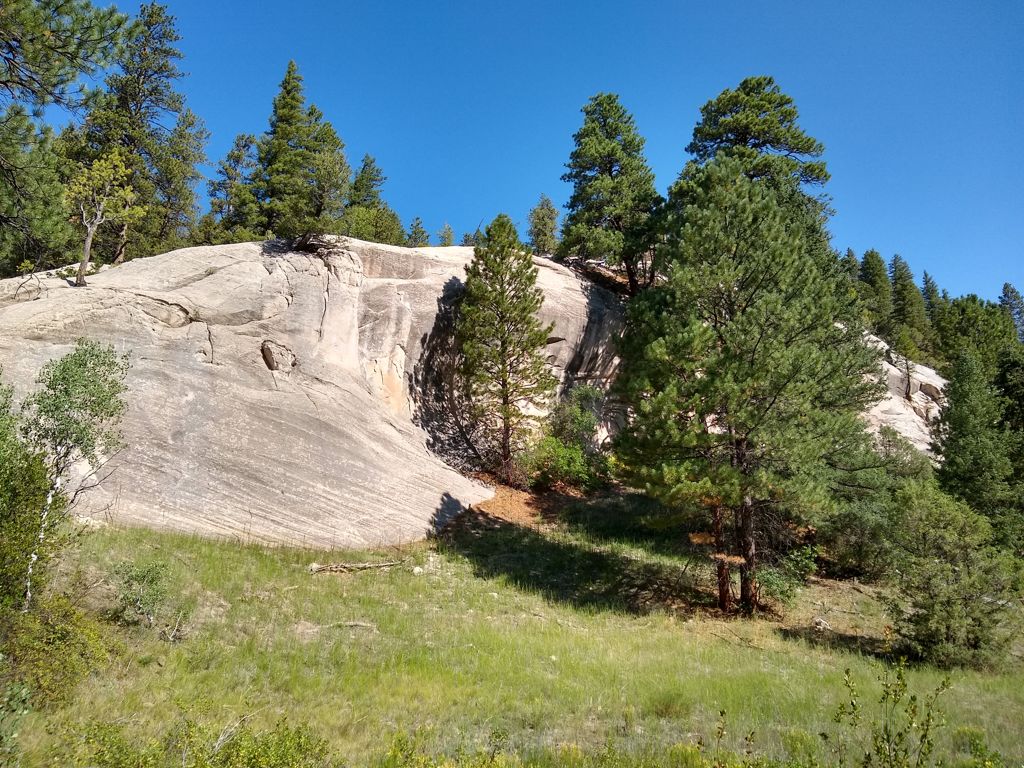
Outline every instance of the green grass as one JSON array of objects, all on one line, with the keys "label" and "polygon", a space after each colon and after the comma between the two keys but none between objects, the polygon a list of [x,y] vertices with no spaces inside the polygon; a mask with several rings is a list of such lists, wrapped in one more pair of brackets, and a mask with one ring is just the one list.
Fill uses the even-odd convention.
[{"label": "green grass", "polygon": [[[530,750],[574,744],[594,750],[609,742],[624,750],[650,749],[712,736],[720,709],[728,712],[727,746],[740,750],[745,733],[755,730],[757,750],[779,757],[795,731],[813,735],[830,727],[830,716],[843,698],[842,671],[849,666],[871,709],[884,663],[869,654],[822,644],[800,628],[824,612],[843,638],[868,636],[885,622],[870,595],[820,583],[804,591],[786,620],[720,621],[710,611],[707,566],[677,543],[683,538],[645,525],[642,517],[625,526],[617,501],[610,506],[576,506],[557,529],[544,531],[499,521],[460,532],[446,543],[425,543],[396,551],[327,553],[248,546],[138,530],[103,530],[84,537],[67,566],[64,581],[93,585],[83,600],[99,613],[115,603],[108,584],[119,561],[164,561],[170,570],[171,594],[160,624],[173,624],[176,612],[185,614],[186,637],[178,643],[163,641],[156,629],[110,627],[125,645],[109,665],[85,681],[65,708],[31,715],[22,733],[27,765],[39,765],[72,725],[90,720],[118,721],[140,735],[162,734],[184,709],[217,727],[247,716],[252,727],[269,727],[281,719],[313,726],[346,761],[362,765],[385,752],[394,734],[418,731],[428,751],[485,747],[497,732],[514,748]],[[941,701],[951,727],[938,740],[948,748],[951,730],[965,726],[985,730],[992,747],[1017,760],[1024,756],[1019,733],[1024,717],[1024,671],[1018,666],[1001,673],[953,672],[953,688]],[[310,562],[378,560],[408,558],[400,567],[356,573],[309,575]],[[926,667],[909,672],[910,687],[923,693],[937,687],[944,674]]]}]

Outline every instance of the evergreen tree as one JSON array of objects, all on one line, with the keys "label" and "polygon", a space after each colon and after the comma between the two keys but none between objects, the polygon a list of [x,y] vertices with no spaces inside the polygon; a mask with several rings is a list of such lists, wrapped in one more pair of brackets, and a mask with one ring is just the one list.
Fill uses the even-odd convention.
[{"label": "evergreen tree", "polygon": [[654,185],[654,176],[643,154],[644,140],[638,132],[633,118],[614,94],[598,93],[583,107],[584,123],[573,137],[575,145],[562,180],[573,184],[573,192],[566,207],[568,211],[563,227],[563,238],[559,252],[562,257],[573,256],[588,259],[606,259],[610,264],[623,266],[631,295],[654,280],[652,215],[661,202]]},{"label": "evergreen tree", "polygon": [[200,120],[186,107],[183,96],[174,89],[183,75],[177,65],[183,54],[175,47],[180,38],[175,28],[175,20],[163,5],[151,3],[141,6],[137,20],[132,24],[116,70],[106,77],[104,91],[97,96],[80,129],[68,131],[65,138],[71,156],[83,166],[116,151],[125,161],[138,206],[145,209],[145,215],[123,219],[119,228],[107,237],[107,245],[116,264],[131,255],[149,255],[181,245],[195,223],[196,207],[195,186],[201,177],[196,165],[205,160],[204,147],[208,135]]},{"label": "evergreen tree", "polygon": [[258,238],[266,229],[256,192],[255,180],[258,169],[257,149],[257,138],[250,134],[239,134],[235,139],[232,147],[225,158],[217,164],[216,178],[208,184],[211,211],[221,229],[223,241],[239,242]]},{"label": "evergreen tree", "polygon": [[502,213],[488,226],[475,249],[474,257],[467,269],[464,297],[460,303],[456,323],[456,335],[463,357],[463,371],[476,421],[483,427],[483,432],[495,441],[494,447],[485,447],[480,454],[493,456],[494,468],[506,482],[514,478],[514,457],[523,446],[533,419],[530,412],[550,399],[556,382],[548,370],[544,351],[552,326],[543,326],[536,316],[543,302],[543,294],[536,284],[537,270],[529,253],[519,241],[513,221]]},{"label": "evergreen tree", "polygon": [[442,247],[452,246],[454,242],[454,231],[450,225],[446,221],[444,225],[438,233],[438,244]]},{"label": "evergreen tree", "polygon": [[344,153],[344,144],[331,124],[323,119],[323,114],[313,105],[307,111],[311,160],[309,185],[311,198],[310,203],[309,221],[303,227],[309,231],[322,232],[334,232],[343,216],[349,191],[351,170]]},{"label": "evergreen tree", "polygon": [[939,360],[945,362],[939,369],[945,375],[950,375],[951,365],[965,352],[972,352],[985,373],[986,380],[991,381],[1002,358],[1019,343],[1016,329],[1009,314],[998,304],[984,300],[972,294],[949,300],[943,300],[937,308],[933,324]]},{"label": "evergreen tree", "polygon": [[729,564],[739,562],[742,607],[752,611],[758,603],[757,569],[762,548],[779,532],[784,519],[818,507],[827,496],[824,471],[830,457],[843,455],[848,445],[864,436],[861,412],[880,395],[878,354],[865,344],[860,329],[837,321],[845,311],[845,298],[836,295],[831,276],[823,273],[785,220],[791,213],[767,184],[748,179],[742,161],[721,157],[689,177],[682,227],[668,255],[668,279],[631,301],[622,352],[621,389],[634,414],[617,442],[622,466],[630,480],[676,510],[697,509],[709,517],[717,550],[720,606],[729,607]]},{"label": "evergreen tree", "polygon": [[1020,341],[1024,344],[1024,299],[1016,288],[1008,282],[1004,283],[999,303],[1010,316],[1013,321]]},{"label": "evergreen tree", "polygon": [[884,338],[888,337],[892,329],[893,299],[892,285],[884,261],[878,251],[871,249],[864,254],[861,264],[858,290],[866,316],[867,323],[873,333]]},{"label": "evergreen tree", "polygon": [[397,214],[383,202],[379,205],[371,207],[363,206],[348,207],[339,226],[340,234],[367,241],[401,246],[406,245],[408,237]]},{"label": "evergreen tree", "polygon": [[474,247],[478,245],[481,241],[482,237],[481,233],[479,229],[472,233],[467,232],[463,234],[459,245]]},{"label": "evergreen tree", "polygon": [[409,231],[406,243],[407,247],[423,247],[429,245],[429,234],[425,228],[420,217],[414,217],[410,225]]},{"label": "evergreen tree", "polygon": [[860,262],[852,248],[848,248],[840,261],[841,272],[855,285],[859,277],[860,267]]},{"label": "evergreen tree", "polygon": [[957,358],[945,391],[946,404],[933,429],[933,450],[943,458],[935,476],[943,490],[964,501],[977,511],[992,520],[998,532],[1005,533],[1009,526],[1006,517],[1013,498],[1011,487],[1013,468],[1011,461],[1009,435],[1002,426],[1003,404],[998,392],[990,383],[989,374],[974,353],[966,351]]},{"label": "evergreen tree", "polygon": [[289,61],[284,78],[273,101],[269,130],[260,141],[258,150],[260,173],[257,189],[268,228],[279,237],[295,237],[307,231],[306,226],[312,214],[312,207],[309,195],[309,170],[313,164],[310,143],[310,123],[303,93],[302,78],[294,61]]},{"label": "evergreen tree", "polygon": [[529,213],[529,225],[530,246],[533,253],[539,255],[555,255],[559,243],[557,234],[558,220],[558,212],[550,198],[542,194],[537,204]]},{"label": "evergreen tree", "polygon": [[937,308],[943,300],[937,284],[933,277],[925,271],[923,275],[922,292],[925,307],[929,322],[934,322]]},{"label": "evergreen tree", "polygon": [[12,104],[0,118],[0,161],[12,175],[14,186],[5,183],[4,173],[0,171],[0,277],[7,277],[17,273],[61,264],[72,239],[68,213],[65,206],[60,173],[62,162],[50,129],[37,127],[22,107]]},{"label": "evergreen tree", "polygon": [[792,99],[781,91],[773,78],[766,76],[745,78],[736,89],[727,89],[701,107],[701,119],[695,128],[693,138],[685,150],[692,154],[698,164],[706,164],[722,152],[741,161],[748,176],[753,179],[768,178],[778,182],[785,177],[806,184],[822,185],[830,178],[823,162],[819,160],[824,151],[821,143],[804,133],[797,123],[798,112]]},{"label": "evergreen tree", "polygon": [[921,359],[922,352],[929,347],[930,327],[924,297],[915,282],[909,264],[896,254],[890,262],[890,279],[892,287],[892,299],[893,309],[891,323],[893,336],[898,336],[902,333],[909,341],[913,349],[904,350],[912,358]]},{"label": "evergreen tree", "polygon": [[350,207],[360,206],[370,208],[377,207],[383,204],[380,191],[387,179],[371,155],[367,154],[363,158],[360,167],[355,176],[351,185],[348,203]]}]

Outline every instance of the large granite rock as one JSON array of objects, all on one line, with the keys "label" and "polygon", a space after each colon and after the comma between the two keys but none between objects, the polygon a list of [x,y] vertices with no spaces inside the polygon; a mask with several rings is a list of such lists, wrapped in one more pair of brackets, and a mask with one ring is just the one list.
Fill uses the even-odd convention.
[{"label": "large granite rock", "polygon": [[[54,274],[0,281],[0,361],[5,379],[23,396],[43,363],[68,351],[78,337],[99,338],[131,354],[130,407],[123,424],[127,447],[104,467],[100,482],[81,498],[79,513],[94,518],[252,541],[325,547],[381,545],[420,538],[437,523],[492,492],[451,468],[465,452],[465,428],[457,405],[445,396],[452,367],[451,310],[473,250],[462,247],[410,249],[320,236],[293,247],[273,242],[189,248],[103,270],[80,289]],[[621,324],[621,308],[613,295],[549,260],[537,259],[538,281],[545,293],[542,320],[555,324],[548,345],[549,362],[562,381],[609,384],[617,364],[614,348]],[[914,367],[909,384],[897,358],[887,351],[888,396],[865,416],[874,428],[889,424],[923,450],[928,448],[928,422],[937,414],[944,381],[928,368]]]},{"label": "large granite rock", "polygon": [[[339,238],[317,238],[294,249],[279,243],[254,243],[185,249],[101,271],[80,289],[55,275],[0,281],[0,362],[5,380],[22,396],[43,362],[67,352],[79,336],[100,339],[131,353],[130,407],[123,424],[127,447],[103,469],[112,472],[81,498],[79,512],[93,518],[262,542],[328,547],[389,544],[422,537],[438,520],[491,495],[491,490],[446,466],[426,445],[438,448],[451,436],[435,423],[441,420],[413,381],[432,379],[431,363],[445,343],[445,310],[458,289],[473,249],[460,247],[408,249]],[[539,282],[545,292],[544,318],[556,325],[548,348],[552,366],[563,380],[608,378],[616,363],[610,346],[620,315],[614,297],[586,284],[564,267],[538,258]]]}]

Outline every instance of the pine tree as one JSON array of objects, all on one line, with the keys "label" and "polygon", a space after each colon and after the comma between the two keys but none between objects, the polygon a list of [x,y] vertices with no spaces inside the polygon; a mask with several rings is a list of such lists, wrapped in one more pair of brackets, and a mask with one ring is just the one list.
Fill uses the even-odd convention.
[{"label": "pine tree", "polygon": [[987,381],[992,379],[1002,358],[1019,343],[1017,331],[1009,314],[999,304],[981,299],[973,293],[950,300],[944,297],[937,308],[933,324],[939,360],[946,363],[939,366],[941,374],[950,375],[951,365],[965,352],[972,353],[984,371]]},{"label": "pine tree", "polygon": [[4,173],[0,171],[0,277],[62,264],[73,238],[65,205],[61,173],[62,160],[51,132],[48,128],[39,128],[22,107],[12,104],[0,118],[0,164],[12,174],[13,186],[5,183]]},{"label": "pine tree", "polygon": [[999,303],[1010,316],[1013,321],[1020,341],[1024,344],[1024,298],[1016,288],[1008,282],[1004,283]]},{"label": "pine tree", "polygon": [[934,322],[937,307],[941,304],[942,298],[937,283],[931,275],[925,271],[923,275],[922,286],[922,293],[927,315],[930,322]]},{"label": "pine tree", "polygon": [[892,329],[893,300],[892,287],[885,263],[878,251],[871,249],[865,253],[861,263],[858,291],[865,311],[867,322],[873,333],[884,338],[888,337]]},{"label": "pine tree", "polygon": [[584,123],[573,137],[575,145],[562,180],[573,184],[573,192],[566,207],[568,212],[563,225],[563,238],[559,252],[562,257],[573,256],[588,259],[605,259],[611,264],[624,267],[631,295],[654,280],[652,215],[661,202],[654,185],[654,176],[643,154],[644,140],[638,132],[633,118],[613,93],[598,93],[583,107]]},{"label": "pine tree", "polygon": [[929,347],[930,327],[923,295],[916,284],[909,266],[906,261],[896,254],[891,260],[889,269],[892,288],[892,297],[893,309],[891,322],[894,338],[902,333],[910,343],[911,348],[903,351],[910,357],[920,360],[925,350]]},{"label": "pine tree", "polygon": [[408,236],[406,242],[407,247],[423,247],[429,245],[429,234],[425,228],[420,217],[414,217],[410,225]]},{"label": "pine tree", "polygon": [[309,185],[310,203],[309,221],[303,225],[304,230],[318,232],[335,232],[343,216],[349,191],[351,170],[344,153],[344,145],[331,123],[324,120],[322,112],[314,106],[310,106],[307,112],[311,160]]},{"label": "pine tree", "polygon": [[360,167],[355,176],[351,185],[348,203],[350,207],[360,206],[371,208],[380,206],[383,202],[381,196],[380,191],[387,179],[371,155],[367,154],[363,157]]},{"label": "pine tree", "polygon": [[439,246],[444,247],[452,246],[454,242],[454,231],[450,225],[446,221],[442,228],[437,234]]},{"label": "pine tree", "polygon": [[700,509],[710,520],[717,551],[720,606],[729,607],[729,565],[739,563],[742,607],[750,612],[758,603],[757,569],[761,551],[786,518],[817,507],[828,495],[822,480],[827,461],[864,436],[860,412],[880,395],[877,352],[867,348],[859,328],[840,323],[846,301],[787,224],[790,213],[767,184],[748,179],[742,161],[721,157],[689,177],[682,226],[668,255],[668,279],[632,300],[622,349],[621,390],[634,415],[617,442],[621,464],[628,479],[676,510]]},{"label": "pine tree", "polygon": [[998,392],[990,383],[989,373],[973,352],[966,351],[957,358],[945,390],[946,404],[933,429],[933,450],[943,458],[935,476],[943,490],[966,502],[974,509],[992,520],[997,530],[1006,529],[1004,518],[1012,502],[1011,483],[1013,468],[1010,458],[1009,434],[1002,428],[1003,404]]},{"label": "pine tree", "polygon": [[256,194],[255,180],[258,169],[258,162],[256,153],[257,138],[250,134],[239,134],[235,139],[232,147],[225,158],[217,164],[216,178],[208,184],[211,211],[223,233],[223,240],[236,242],[257,239],[265,231],[266,226]]},{"label": "pine tree", "polygon": [[403,246],[407,244],[408,237],[397,214],[382,201],[379,205],[371,207],[357,206],[347,208],[339,226],[341,234],[351,237],[372,242]]},{"label": "pine tree", "polygon": [[744,79],[736,89],[727,89],[701,107],[701,119],[695,128],[692,140],[685,150],[694,155],[697,164],[706,164],[721,151],[741,161],[748,176],[753,179],[768,178],[778,182],[785,177],[797,182],[818,185],[823,184],[830,178],[823,161],[818,160],[825,151],[821,143],[804,133],[797,123],[798,112],[792,99],[781,91],[772,77],[757,76]]},{"label": "pine tree", "polygon": [[840,261],[841,271],[854,285],[858,279],[860,270],[860,262],[852,248],[848,248]]},{"label": "pine tree", "polygon": [[488,227],[475,248],[473,260],[467,268],[464,296],[459,306],[455,333],[463,356],[462,370],[466,381],[475,418],[485,434],[494,439],[495,446],[482,449],[480,454],[493,456],[494,469],[508,482],[514,478],[514,456],[522,448],[532,421],[531,411],[544,404],[552,395],[555,381],[548,370],[543,352],[552,327],[542,325],[536,315],[543,302],[543,294],[536,284],[537,270],[529,253],[519,241],[513,221],[502,213]]},{"label": "pine tree", "polygon": [[552,255],[556,253],[559,244],[557,235],[558,221],[558,212],[550,198],[542,194],[537,204],[529,213],[529,225],[530,246],[533,253],[539,255]]},{"label": "pine tree", "polygon": [[480,243],[482,236],[478,228],[474,233],[467,232],[463,234],[460,241],[460,245],[463,246],[475,247]]},{"label": "pine tree", "polygon": [[309,170],[312,165],[309,117],[305,104],[301,76],[294,61],[289,61],[284,78],[273,101],[269,129],[259,144],[260,177],[258,181],[259,198],[262,204],[268,228],[278,237],[294,237],[304,233],[312,212],[309,190]]}]

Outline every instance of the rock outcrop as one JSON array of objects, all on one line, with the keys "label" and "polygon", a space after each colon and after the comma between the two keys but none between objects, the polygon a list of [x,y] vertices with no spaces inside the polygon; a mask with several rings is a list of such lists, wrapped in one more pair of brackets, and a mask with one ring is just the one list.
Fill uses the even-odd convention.
[{"label": "rock outcrop", "polygon": [[920,451],[930,453],[930,425],[939,415],[943,401],[943,392],[946,382],[938,373],[926,366],[910,363],[898,355],[881,340],[875,337],[868,337],[871,342],[883,350],[883,378],[887,385],[887,393],[866,415],[869,425],[876,431],[883,426],[891,427],[912,443]]},{"label": "rock outcrop", "polygon": [[[486,487],[460,475],[431,452],[448,439],[414,381],[431,378],[431,358],[445,342],[445,310],[458,289],[473,250],[464,247],[405,249],[340,238],[317,238],[296,249],[275,242],[189,248],[103,270],[78,289],[55,274],[0,281],[0,360],[4,377],[22,396],[44,362],[68,351],[79,336],[104,340],[131,354],[130,407],[123,424],[127,447],[105,466],[95,487],[81,496],[79,512],[94,518],[252,541],[325,547],[378,545],[421,538],[438,521],[492,494]],[[557,264],[538,258],[539,280],[546,297],[542,315],[555,326],[548,348],[552,366],[564,380],[607,378],[616,365],[610,344],[620,317],[615,299]]]},{"label": "rock outcrop", "polygon": [[[293,247],[277,242],[189,248],[103,270],[78,289],[54,273],[0,281],[0,360],[4,377],[22,396],[45,361],[66,353],[78,337],[97,338],[131,354],[129,410],[123,423],[127,447],[86,482],[94,487],[80,497],[79,513],[93,518],[258,542],[326,547],[372,546],[422,538],[435,524],[492,493],[439,459],[463,454],[461,415],[445,400],[445,380],[451,369],[451,309],[473,249],[461,247],[410,249],[321,236]],[[549,362],[563,382],[609,383],[618,363],[613,350],[623,316],[616,297],[548,259],[535,260],[545,298],[541,319],[554,325],[548,345]],[[943,382],[932,370],[915,366],[908,382],[897,357],[887,353],[888,396],[866,415],[872,426],[890,425],[926,451],[929,420],[937,414]]]}]

